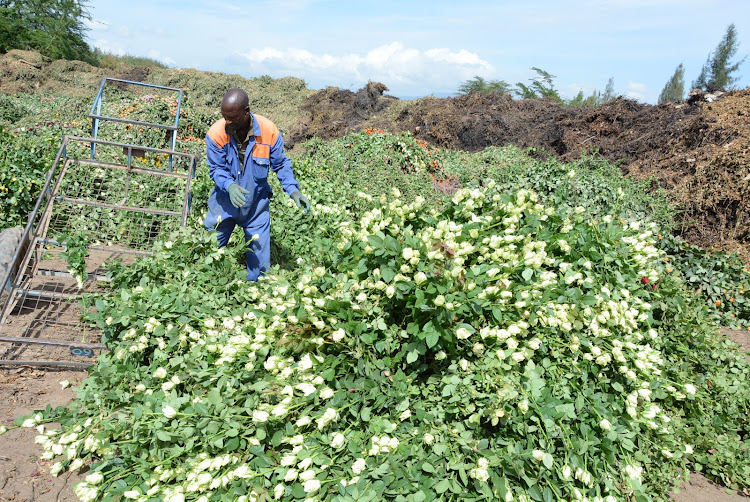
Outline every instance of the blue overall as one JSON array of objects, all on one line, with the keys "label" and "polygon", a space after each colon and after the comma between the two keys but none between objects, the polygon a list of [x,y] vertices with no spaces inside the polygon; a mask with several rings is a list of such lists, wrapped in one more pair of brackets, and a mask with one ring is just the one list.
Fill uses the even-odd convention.
[{"label": "blue overall", "polygon": [[[246,254],[247,280],[256,281],[270,267],[270,221],[269,204],[273,194],[268,181],[269,167],[276,175],[284,191],[289,195],[299,190],[299,185],[293,174],[291,160],[285,155],[282,136],[271,121],[259,115],[251,114],[253,131],[246,149],[243,167],[240,163],[238,146],[234,138],[224,131],[225,120],[221,119],[212,126],[205,138],[209,175],[215,185],[209,197],[208,210],[204,223],[207,230],[216,230],[219,247],[227,245],[235,225],[242,227],[246,241],[250,241]],[[246,204],[236,209],[231,202],[227,190],[233,182],[249,191],[245,196]]]}]

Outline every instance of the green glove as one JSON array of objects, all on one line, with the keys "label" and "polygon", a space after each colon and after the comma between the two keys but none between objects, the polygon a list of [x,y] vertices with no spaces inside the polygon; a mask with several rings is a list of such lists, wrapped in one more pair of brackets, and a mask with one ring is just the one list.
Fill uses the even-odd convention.
[{"label": "green glove", "polygon": [[234,207],[239,208],[243,206],[246,202],[246,198],[244,194],[250,193],[249,191],[240,186],[235,183],[231,183],[227,190],[230,200]]},{"label": "green glove", "polygon": [[298,190],[291,195],[291,199],[296,203],[298,207],[304,209],[305,212],[308,213],[310,212],[310,203],[308,199],[302,194]]}]

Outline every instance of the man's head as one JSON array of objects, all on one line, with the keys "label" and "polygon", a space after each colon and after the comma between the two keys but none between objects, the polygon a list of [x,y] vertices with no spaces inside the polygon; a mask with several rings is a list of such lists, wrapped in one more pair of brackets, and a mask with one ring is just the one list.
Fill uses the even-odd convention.
[{"label": "man's head", "polygon": [[252,125],[252,121],[249,107],[249,98],[247,94],[244,90],[237,88],[232,88],[226,92],[221,102],[221,113],[225,121],[225,131],[231,135],[247,134]]}]

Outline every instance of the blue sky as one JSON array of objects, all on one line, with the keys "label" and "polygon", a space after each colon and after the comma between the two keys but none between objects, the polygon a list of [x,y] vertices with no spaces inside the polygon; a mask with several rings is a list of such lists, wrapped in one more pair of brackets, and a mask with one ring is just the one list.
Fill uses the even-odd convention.
[{"label": "blue sky", "polygon": [[[401,97],[441,96],[455,92],[461,83],[478,75],[487,79],[529,83],[535,66],[555,75],[554,84],[564,97],[573,97],[580,89],[587,95],[596,90],[603,91],[609,79],[613,77],[615,93],[646,103],[655,103],[662,88],[680,63],[684,64],[686,87],[697,77],[709,53],[717,47],[731,22],[736,25],[740,46],[735,61],[750,53],[750,0],[591,0],[569,1],[536,0],[480,1],[418,1],[261,0],[257,1],[147,0],[91,0],[88,39],[93,45],[108,52],[153,57],[173,67],[237,74],[247,77],[266,75],[274,77],[292,76],[304,79],[312,89],[334,86],[355,91],[371,80],[386,84],[390,95]],[[750,57],[735,76],[742,76],[735,86],[742,88],[750,86]]]}]

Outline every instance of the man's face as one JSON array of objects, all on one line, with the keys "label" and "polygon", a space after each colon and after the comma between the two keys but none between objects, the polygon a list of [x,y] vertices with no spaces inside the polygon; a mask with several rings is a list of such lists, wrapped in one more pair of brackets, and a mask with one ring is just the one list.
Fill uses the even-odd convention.
[{"label": "man's face", "polygon": [[221,112],[223,117],[225,120],[225,130],[227,134],[236,136],[240,133],[246,133],[249,131],[251,118],[250,114],[249,107],[241,108],[237,107],[235,108],[222,108]]}]

